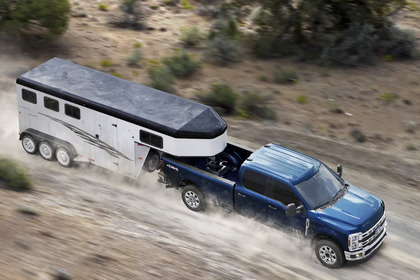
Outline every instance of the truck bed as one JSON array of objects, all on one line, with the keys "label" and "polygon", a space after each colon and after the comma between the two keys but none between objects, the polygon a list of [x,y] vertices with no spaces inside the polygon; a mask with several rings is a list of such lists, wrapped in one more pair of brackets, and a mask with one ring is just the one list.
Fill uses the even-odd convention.
[{"label": "truck bed", "polygon": [[214,157],[173,157],[165,154],[162,158],[165,163],[165,172],[168,183],[173,186],[177,186],[181,184],[193,184],[199,186],[205,196],[205,200],[216,200],[217,204],[224,206],[233,208],[233,196],[234,186],[237,180],[239,173],[241,164],[251,155],[252,151],[238,146],[229,142],[224,151]]}]

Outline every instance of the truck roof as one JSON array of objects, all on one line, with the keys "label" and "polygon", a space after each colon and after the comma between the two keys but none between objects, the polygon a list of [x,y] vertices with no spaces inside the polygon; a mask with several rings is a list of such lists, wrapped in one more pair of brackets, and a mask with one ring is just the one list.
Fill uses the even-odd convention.
[{"label": "truck roof", "polygon": [[320,165],[320,161],[295,151],[291,150],[279,145],[270,143],[264,146],[252,154],[244,164],[245,164],[255,169],[261,169],[277,177],[279,177],[293,185],[295,185],[312,177],[318,170]]},{"label": "truck roof", "polygon": [[176,138],[188,138],[211,139],[223,134],[227,130],[227,125],[224,121],[211,107],[123,79],[58,58],[53,58],[18,77],[17,84],[29,87],[66,100],[107,114]]}]

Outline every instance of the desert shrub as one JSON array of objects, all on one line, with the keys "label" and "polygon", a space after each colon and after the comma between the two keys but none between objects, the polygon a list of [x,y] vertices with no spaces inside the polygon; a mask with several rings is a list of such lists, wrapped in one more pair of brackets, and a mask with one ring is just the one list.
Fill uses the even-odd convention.
[{"label": "desert shrub", "polygon": [[112,72],[111,75],[112,75],[119,78],[123,78],[123,75],[121,73],[117,72]]},{"label": "desert shrub", "polygon": [[19,164],[17,161],[8,158],[0,157],[0,181],[4,181],[5,185],[9,188],[16,191],[26,191],[32,189],[32,184],[23,168]]},{"label": "desert shrub", "polygon": [[50,35],[60,35],[64,33],[68,26],[69,17],[71,10],[71,3],[67,0],[54,1],[48,0],[26,1],[16,1],[0,0],[0,29],[6,28],[7,33],[8,32],[22,31],[32,25],[44,27]]},{"label": "desert shrub", "polygon": [[128,66],[139,66],[139,62],[141,61],[143,55],[141,49],[138,47],[134,47],[133,50],[132,54],[127,58],[127,62],[126,60]]},{"label": "desert shrub", "polygon": [[377,47],[377,36],[375,33],[375,29],[372,25],[366,24],[367,25],[353,24],[339,36],[325,36],[320,45],[323,46],[323,50],[320,59],[321,64],[326,65],[334,64],[332,65],[355,66],[365,64],[371,64],[374,62],[375,54]]},{"label": "desert shrub", "polygon": [[167,92],[171,93],[175,93],[175,89],[173,85],[174,81],[174,77],[172,73],[169,68],[165,65],[160,65],[158,66],[153,66],[148,69],[148,73],[150,81],[150,86],[156,89]]},{"label": "desert shrub", "polygon": [[379,37],[378,50],[383,53],[392,60],[397,60],[413,58],[418,58],[419,54],[418,46],[416,42],[416,38],[413,32],[399,29],[392,25],[390,25],[383,28],[379,33]]},{"label": "desert shrub", "polygon": [[142,22],[144,15],[143,11],[142,10],[142,5],[139,0],[120,0],[120,9],[123,13],[124,14],[124,18],[122,22],[121,21],[121,26],[126,27],[131,27],[135,29],[140,29],[144,28],[144,24]]},{"label": "desert shrub", "polygon": [[259,93],[255,92],[248,92],[243,95],[240,103],[239,110],[238,110],[241,116],[246,118],[253,117],[265,119],[275,119],[276,116],[273,110],[267,106],[268,98]]},{"label": "desert shrub", "polygon": [[229,64],[238,60],[238,49],[237,42],[221,37],[217,37],[212,40],[208,42],[207,47],[205,54],[206,59],[211,62],[222,66],[226,66]]},{"label": "desert shrub", "polygon": [[385,102],[389,104],[393,102],[397,97],[398,99],[398,96],[394,93],[385,92],[380,94],[379,93],[379,98],[380,98]]},{"label": "desert shrub", "polygon": [[236,40],[240,39],[241,35],[237,23],[233,17],[229,17],[228,19],[218,19],[213,22],[209,35],[209,39],[214,39],[217,37],[223,37],[223,38],[232,40]]},{"label": "desert shrub", "polygon": [[100,64],[102,67],[109,67],[113,65],[112,61],[108,60],[102,60]]},{"label": "desert shrub", "polygon": [[108,11],[108,6],[104,4],[98,4],[98,9],[102,11]]},{"label": "desert shrub", "polygon": [[141,48],[142,47],[142,43],[138,42],[134,42],[136,43],[133,43],[133,48]]},{"label": "desert shrub", "polygon": [[226,113],[229,114],[233,113],[235,109],[237,99],[237,95],[231,86],[223,83],[224,84],[213,84],[211,87],[211,91],[207,94],[203,96],[199,96],[200,100],[208,105],[215,107],[219,107],[225,110]]},{"label": "desert shrub", "polygon": [[304,104],[308,102],[308,97],[305,95],[298,95],[296,98],[297,103],[302,104]]},{"label": "desert shrub", "polygon": [[204,38],[204,34],[201,33],[198,27],[194,26],[195,27],[190,27],[183,30],[182,29],[181,37],[182,38],[180,38],[183,45],[187,47],[192,47],[198,45]]},{"label": "desert shrub", "polygon": [[185,52],[181,52],[179,53],[169,57],[167,57],[162,60],[163,64],[165,64],[175,77],[186,77],[190,75],[196,71],[201,68],[201,66],[199,62],[194,59],[194,56]]},{"label": "desert shrub", "polygon": [[415,122],[411,121],[409,121],[404,124],[405,130],[406,132],[410,133],[414,133],[416,129],[416,125],[417,126]]},{"label": "desert shrub", "polygon": [[270,80],[270,79],[267,75],[263,74],[259,75],[258,74],[257,79],[260,81],[265,82],[269,82]]},{"label": "desert shrub", "polygon": [[273,80],[275,83],[284,84],[296,83],[298,80],[298,74],[293,69],[283,68],[278,68],[280,69],[276,69],[273,73]]},{"label": "desert shrub", "polygon": [[186,9],[187,10],[194,10],[195,8],[190,2],[189,0],[182,0],[181,3],[182,8]]}]

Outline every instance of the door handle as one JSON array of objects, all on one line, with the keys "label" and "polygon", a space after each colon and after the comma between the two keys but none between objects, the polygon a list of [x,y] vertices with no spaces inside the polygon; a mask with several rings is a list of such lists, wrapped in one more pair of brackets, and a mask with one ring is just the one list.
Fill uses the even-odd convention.
[{"label": "door handle", "polygon": [[269,206],[268,204],[269,208],[274,209],[272,210],[277,210],[277,208],[269,204]]},{"label": "door handle", "polygon": [[247,196],[239,192],[237,194],[242,197],[246,197]]}]

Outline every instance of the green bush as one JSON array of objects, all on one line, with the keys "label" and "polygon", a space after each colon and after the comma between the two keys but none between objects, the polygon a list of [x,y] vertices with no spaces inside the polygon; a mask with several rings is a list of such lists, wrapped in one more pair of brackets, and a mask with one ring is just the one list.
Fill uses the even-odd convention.
[{"label": "green bush", "polygon": [[208,105],[215,107],[219,107],[225,110],[226,113],[229,114],[233,113],[235,109],[237,99],[237,95],[231,86],[227,84],[213,84],[211,87],[211,91],[207,94],[199,97],[200,100]]},{"label": "green bush", "polygon": [[397,97],[399,96],[394,93],[385,92],[380,94],[379,93],[379,98],[380,98],[385,102],[389,104],[393,102],[396,98],[399,98]]},{"label": "green bush", "polygon": [[162,60],[163,64],[165,64],[175,77],[185,77],[189,76],[201,68],[201,66],[199,62],[194,59],[193,55],[189,54],[185,52],[181,52],[179,53],[169,57],[167,57]]},{"label": "green bush", "polygon": [[211,62],[222,66],[226,66],[229,64],[238,60],[238,49],[237,42],[224,38],[220,37],[216,37],[216,38],[208,42],[207,49],[205,53],[206,59]]},{"label": "green bush", "polygon": [[141,49],[139,47],[135,47],[133,48],[133,52],[127,59],[127,65],[130,66],[139,66],[139,62],[141,61],[143,55]]},{"label": "green bush", "polygon": [[182,29],[181,37],[180,39],[183,45],[187,47],[192,47],[198,45],[204,38],[204,34],[201,33],[198,27],[194,26],[195,27],[190,27],[183,30]]},{"label": "green bush", "polygon": [[296,101],[300,104],[304,104],[308,102],[308,97],[305,95],[299,95],[296,97]]},{"label": "green bush", "polygon": [[0,157],[0,181],[4,181],[5,185],[9,188],[16,191],[26,191],[32,189],[32,184],[23,168],[19,164],[17,161],[8,158]]},{"label": "green bush", "polygon": [[283,68],[279,69],[276,69],[273,73],[273,80],[275,83],[284,84],[296,83],[298,80],[298,74],[292,69]]},{"label": "green bush", "polygon": [[109,67],[113,65],[112,61],[108,60],[102,60],[100,64],[102,67]]},{"label": "green bush", "polygon": [[253,92],[249,92],[244,94],[240,102],[239,111],[242,117],[248,118],[249,117],[253,117],[265,119],[275,119],[276,117],[275,112],[267,106],[268,99],[260,93]]},{"label": "green bush", "polygon": [[175,93],[175,89],[173,86],[174,81],[174,77],[172,73],[169,68],[165,65],[160,65],[158,66],[153,66],[148,69],[148,71],[150,82],[150,86],[156,89],[167,92],[171,93]]},{"label": "green bush", "polygon": [[190,2],[189,0],[182,0],[181,3],[182,8],[186,9],[187,10],[194,10],[195,8]]},{"label": "green bush", "polygon": [[108,11],[108,6],[104,4],[98,4],[98,9],[102,11]]}]

